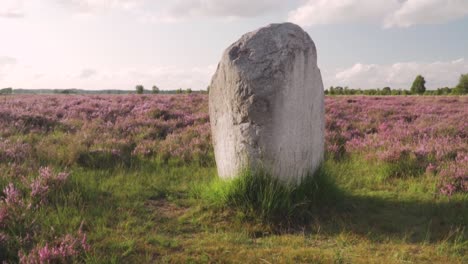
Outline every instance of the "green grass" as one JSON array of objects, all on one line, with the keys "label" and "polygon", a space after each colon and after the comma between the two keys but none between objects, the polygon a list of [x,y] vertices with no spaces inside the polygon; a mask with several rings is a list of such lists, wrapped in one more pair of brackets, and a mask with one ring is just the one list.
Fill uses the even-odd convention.
[{"label": "green grass", "polygon": [[208,263],[212,262],[261,263],[466,263],[468,259],[468,194],[457,194],[449,199],[437,193],[437,177],[424,174],[404,176],[395,174],[389,167],[398,165],[373,163],[359,157],[349,157],[338,161],[328,158],[314,177],[309,177],[298,187],[285,186],[261,173],[253,174],[246,173],[236,180],[224,181],[217,179],[215,167],[202,167],[196,164],[179,166],[163,164],[157,161],[138,161],[128,165],[100,169],[75,165],[71,167],[71,181],[54,196],[54,202],[37,216],[42,230],[52,230],[45,238],[61,233],[75,233],[83,220],[92,249],[82,260],[89,263]]},{"label": "green grass", "polygon": [[272,177],[266,172],[261,170],[256,172],[249,171],[245,171],[234,180],[228,180],[214,179],[208,186],[204,183],[199,187],[194,189],[194,197],[200,198],[212,208],[237,210],[244,215],[246,219],[258,220],[264,223],[286,227],[292,227],[305,224],[315,215],[320,213],[320,208],[338,205],[342,199],[340,190],[338,190],[324,168],[320,168],[314,175],[306,175],[299,185],[285,183]]}]

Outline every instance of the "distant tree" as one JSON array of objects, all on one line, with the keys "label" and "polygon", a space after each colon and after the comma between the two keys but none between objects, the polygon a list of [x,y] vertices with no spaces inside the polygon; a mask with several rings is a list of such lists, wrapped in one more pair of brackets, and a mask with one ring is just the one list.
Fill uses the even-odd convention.
[{"label": "distant tree", "polygon": [[159,89],[156,85],[153,85],[152,89],[152,93],[155,94],[159,94],[160,90]]},{"label": "distant tree", "polygon": [[182,94],[183,93],[183,89],[182,88],[178,88],[180,89],[176,90],[176,94]]},{"label": "distant tree", "polygon": [[392,90],[391,91],[391,95],[401,95],[402,94],[402,90],[400,89],[394,89]]},{"label": "distant tree", "polygon": [[187,94],[191,94],[192,93],[192,89],[190,88],[189,87],[186,91]]},{"label": "distant tree", "polygon": [[436,95],[436,91],[434,90],[426,90],[424,93],[424,95]]},{"label": "distant tree", "polygon": [[384,87],[381,92],[382,95],[391,95],[392,92],[390,87]]},{"label": "distant tree", "polygon": [[376,89],[368,89],[364,91],[364,94],[367,95],[378,95],[379,93],[380,92]]},{"label": "distant tree", "polygon": [[439,95],[440,92],[440,95],[447,95],[451,94],[453,89],[452,89],[448,87],[444,87],[442,88],[438,88],[437,90]]},{"label": "distant tree", "polygon": [[426,82],[423,76],[419,75],[415,78],[415,79],[412,85],[411,89],[411,93],[414,94],[424,94],[424,93],[426,90],[425,84]]},{"label": "distant tree", "polygon": [[349,93],[349,89],[346,85],[343,90],[343,94],[346,95],[350,94]]},{"label": "distant tree", "polygon": [[335,94],[339,95],[343,95],[344,94],[344,90],[343,87],[339,86],[338,86],[336,87],[335,88]]},{"label": "distant tree", "polygon": [[357,89],[349,89],[348,94],[353,95],[355,95],[359,93],[359,90]]},{"label": "distant tree", "polygon": [[463,74],[460,76],[459,83],[453,90],[453,93],[456,94],[468,94],[468,74]]},{"label": "distant tree", "polygon": [[208,94],[210,90],[210,86],[207,86],[207,92]]},{"label": "distant tree", "polygon": [[11,94],[13,93],[13,89],[11,88],[5,88],[0,90],[0,94],[6,95]]},{"label": "distant tree", "polygon": [[143,94],[144,90],[144,86],[142,85],[138,85],[134,88],[136,89],[136,93],[139,94]]}]

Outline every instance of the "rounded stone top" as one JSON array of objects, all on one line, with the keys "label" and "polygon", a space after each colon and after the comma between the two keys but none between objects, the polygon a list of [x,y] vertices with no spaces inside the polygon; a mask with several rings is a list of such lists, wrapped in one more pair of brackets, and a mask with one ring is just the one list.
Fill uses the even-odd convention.
[{"label": "rounded stone top", "polygon": [[295,54],[299,51],[312,54],[312,64],[317,65],[317,54],[315,44],[307,33],[298,25],[291,23],[281,23],[277,24],[271,24],[267,26],[245,34],[237,41],[227,48],[223,55],[223,61],[248,72],[250,76],[255,76],[255,72],[261,73],[261,71],[268,67],[274,67],[282,64],[286,61],[291,60],[291,55]]}]

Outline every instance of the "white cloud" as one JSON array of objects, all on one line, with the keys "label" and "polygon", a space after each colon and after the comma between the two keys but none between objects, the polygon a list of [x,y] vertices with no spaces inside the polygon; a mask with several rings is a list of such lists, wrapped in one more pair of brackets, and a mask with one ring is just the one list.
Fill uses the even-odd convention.
[{"label": "white cloud", "polygon": [[171,14],[177,17],[194,16],[221,16],[244,17],[251,17],[268,12],[276,8],[284,2],[280,0],[239,0],[235,1],[229,0],[178,0],[169,8],[170,14]]},{"label": "white cloud", "polygon": [[408,62],[402,62],[391,64],[382,65],[374,64],[364,64],[358,63],[349,68],[335,71],[334,73],[329,73],[324,76],[325,83],[329,86],[348,86],[352,88],[361,88],[365,89],[372,88],[381,88],[387,86],[398,89],[403,88],[408,89],[416,76],[420,74],[424,76],[427,82],[427,87],[431,89],[447,86],[452,87],[457,84],[459,76],[468,72],[468,62],[464,58],[452,61],[439,61],[430,63]]},{"label": "white cloud", "polygon": [[57,3],[78,14],[87,16],[112,11],[125,11],[134,16],[139,20],[143,22],[160,23],[171,23],[184,21],[195,18],[208,17],[217,17],[231,19],[245,17],[255,17],[276,10],[281,10],[281,7],[286,6],[285,1],[279,0],[239,0],[235,1],[229,0],[182,0],[164,1],[142,0],[49,0]]},{"label": "white cloud", "polygon": [[0,19],[1,17],[8,18],[12,18],[23,17],[23,1],[21,0],[1,0],[0,3]]},{"label": "white cloud", "polygon": [[154,2],[150,0],[53,0],[74,11],[83,14],[89,14],[103,12],[111,10],[118,10],[133,11],[135,15],[139,16],[141,20],[155,22],[175,22],[197,17],[226,17],[230,18],[243,17],[253,17],[264,14],[273,10],[278,10],[278,7],[285,5],[283,0],[239,0],[235,1],[229,0],[179,0]]},{"label": "white cloud", "polygon": [[5,56],[0,56],[0,80],[4,78],[2,77],[5,76],[13,67],[16,63],[18,61],[14,58]]},{"label": "white cloud", "polygon": [[[162,89],[191,88],[195,90],[206,89],[216,69],[216,65],[211,65],[196,67],[158,66],[147,68],[92,68],[82,69],[78,68],[72,69],[44,68],[44,65],[38,66],[22,65],[13,58],[7,57],[0,57],[0,86],[6,87],[39,88],[70,88],[93,89],[133,89],[135,85],[142,84],[147,88],[156,85]],[[396,89],[403,88],[408,89],[416,76],[421,73],[426,79],[428,88],[433,89],[446,86],[451,87],[456,85],[461,74],[468,73],[468,61],[463,58],[451,61],[440,61],[427,63],[417,62],[401,62],[390,64],[368,64],[358,63],[347,68],[334,70],[330,69],[323,69],[322,73],[325,87],[334,86],[346,86],[365,89],[389,86]]]},{"label": "white cloud", "polygon": [[362,22],[377,21],[387,14],[387,13],[397,9],[399,6],[398,0],[310,0],[303,5],[289,13],[289,21],[305,26],[325,24],[338,24],[352,22]]},{"label": "white cloud", "polygon": [[16,63],[16,59],[11,57],[4,56],[0,56],[0,67],[2,66],[14,64]]},{"label": "white cloud", "polygon": [[92,69],[83,69],[79,75],[79,78],[83,79],[87,79],[98,74],[98,72],[96,70]]},{"label": "white cloud", "polygon": [[[155,84],[162,89],[167,89],[190,88],[194,90],[206,89],[212,76],[216,69],[215,65],[196,67],[161,66],[149,68],[127,68],[113,69],[105,68],[99,69],[89,68],[81,70],[68,69],[64,70],[53,68],[36,67],[18,64],[14,65],[13,61],[8,59],[8,64],[1,61],[7,61],[4,57],[0,57],[0,86],[9,86],[19,88],[69,88],[92,89],[133,89],[137,84],[141,84],[148,88]],[[11,69],[6,69],[7,65],[12,66]]]},{"label": "white cloud", "polygon": [[190,88],[196,90],[205,89],[208,85],[210,80],[216,69],[215,65],[207,65],[209,66],[193,67],[163,66],[144,69],[122,69],[118,71],[104,71],[93,78],[98,82],[109,83],[117,83],[119,89],[132,89],[137,84],[142,84],[146,87],[151,87],[155,84],[162,89],[167,89]]},{"label": "white cloud", "polygon": [[398,26],[399,27],[407,27],[418,24],[437,24],[446,22],[460,18],[468,15],[468,0],[408,0],[402,4],[401,8],[387,18],[385,22],[386,27]]},{"label": "white cloud", "polygon": [[468,0],[309,0],[308,2],[289,13],[289,21],[305,26],[325,24],[339,24],[360,22],[375,23],[381,24],[387,27],[406,27],[419,24],[435,24],[442,23],[468,15]]},{"label": "white cloud", "polygon": [[145,19],[154,22],[175,22],[182,21],[193,18],[206,17],[218,17],[232,19],[232,18],[255,17],[277,10],[286,5],[285,1],[281,0],[239,0],[235,1],[229,0],[175,0],[167,5],[159,12],[148,14]]},{"label": "white cloud", "polygon": [[129,10],[136,8],[142,5],[146,0],[55,0],[65,6],[73,10],[80,13],[90,13],[107,11],[112,9]]}]

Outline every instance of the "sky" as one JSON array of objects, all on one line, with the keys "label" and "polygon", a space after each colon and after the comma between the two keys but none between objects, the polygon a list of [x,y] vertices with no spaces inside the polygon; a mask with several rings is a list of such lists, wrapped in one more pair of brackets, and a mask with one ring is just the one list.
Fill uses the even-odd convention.
[{"label": "sky", "polygon": [[318,52],[318,65],[321,70],[325,86],[346,86],[365,89],[389,86],[396,89],[408,89],[417,74],[422,74],[425,78],[429,89],[456,85],[461,74],[468,73],[468,0],[224,0],[0,0],[0,88],[6,87],[34,89],[38,88],[121,89],[134,89],[135,85],[142,84],[148,89],[156,84],[160,89],[206,89],[224,50],[243,34],[272,23],[291,22],[302,26],[315,42]]}]

